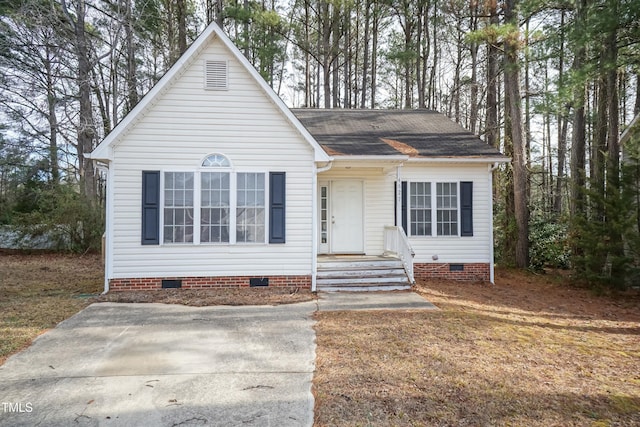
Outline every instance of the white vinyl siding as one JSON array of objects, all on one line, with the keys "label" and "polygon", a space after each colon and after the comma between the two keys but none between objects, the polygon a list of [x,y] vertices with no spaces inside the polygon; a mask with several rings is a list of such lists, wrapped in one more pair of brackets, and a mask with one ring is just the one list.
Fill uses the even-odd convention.
[{"label": "white vinyl siding", "polygon": [[[413,262],[418,263],[463,263],[490,262],[491,248],[490,222],[492,221],[491,203],[492,191],[489,185],[490,174],[486,164],[450,164],[434,165],[406,164],[401,171],[401,179],[410,182],[452,183],[454,178],[457,182],[468,181],[473,181],[473,237],[459,236],[459,222],[454,236],[439,236],[436,229],[433,235],[428,237],[416,236],[409,236],[409,240],[416,254]],[[459,218],[459,208],[456,214]],[[459,205],[459,191],[457,203]],[[437,255],[436,261],[432,258]]]},{"label": "white vinyl siding", "polygon": [[[314,162],[313,149],[271,101],[243,67],[235,61],[220,41],[214,40],[195,56],[175,82],[167,88],[147,111],[139,116],[137,124],[114,145],[114,159],[111,168],[114,199],[113,222],[113,278],[157,277],[310,275],[312,266],[312,193]],[[210,153],[224,153],[231,161],[234,173],[263,173],[267,177],[269,171],[286,172],[286,244],[180,244],[140,245],[141,225],[141,174],[143,170],[178,171],[196,171]],[[203,59],[229,60],[229,91],[203,90]],[[201,192],[196,190],[196,199],[202,198]],[[195,231],[202,237],[202,228]],[[235,228],[228,232],[235,235]]]}]

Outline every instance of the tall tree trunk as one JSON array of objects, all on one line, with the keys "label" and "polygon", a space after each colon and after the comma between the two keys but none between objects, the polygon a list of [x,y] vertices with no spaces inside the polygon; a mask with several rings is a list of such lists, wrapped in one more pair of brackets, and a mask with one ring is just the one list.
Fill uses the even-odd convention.
[{"label": "tall tree trunk", "polygon": [[176,17],[177,21],[178,33],[178,57],[184,53],[187,49],[186,15],[187,14],[186,7],[186,0],[176,0]]},{"label": "tall tree trunk", "polygon": [[[509,116],[511,124],[511,139],[513,146],[513,185],[515,216],[517,231],[515,262],[518,268],[528,268],[529,259],[528,224],[529,216],[527,186],[528,176],[527,166],[528,158],[526,151],[522,125],[521,100],[519,84],[518,35],[514,34],[505,40],[505,66],[504,75],[505,93],[510,98],[509,108],[506,112]],[[517,10],[517,0],[506,0],[504,17],[507,24],[518,25]]]},{"label": "tall tree trunk", "polygon": [[369,49],[370,27],[370,22],[371,12],[370,12],[372,0],[365,0],[364,32],[363,61],[360,100],[360,108],[366,108],[367,84],[367,76],[369,68]]},{"label": "tall tree trunk", "polygon": [[373,24],[372,29],[372,37],[371,64],[371,108],[375,109],[377,105],[376,102],[377,76],[377,57],[379,27],[381,16],[381,7],[378,1],[374,1],[373,6],[372,20]]},{"label": "tall tree trunk", "polygon": [[89,58],[89,49],[87,37],[85,30],[85,18],[86,12],[84,0],[76,1],[75,17],[71,16],[67,6],[66,0],[61,0],[61,6],[75,37],[74,44],[78,68],[77,77],[79,106],[77,136],[78,173],[81,185],[81,190],[88,200],[93,201],[96,196],[96,176],[92,160],[85,157],[85,153],[91,152],[94,147],[95,129],[91,101],[91,86],[90,82],[91,66]]},{"label": "tall tree trunk", "polygon": [[[571,162],[571,176],[572,180],[571,191],[571,200],[570,209],[572,217],[582,216],[586,213],[584,200],[585,178],[586,116],[585,117],[586,92],[587,88],[585,83],[580,83],[576,86],[573,98],[574,107],[572,139]],[[587,0],[579,0],[576,4],[576,29],[579,33],[583,32],[586,20],[586,14]],[[572,67],[573,71],[577,73],[581,71],[585,61],[586,55],[586,50],[584,45],[579,45],[576,50]]]},{"label": "tall tree trunk", "polygon": [[[137,75],[136,50],[134,25],[132,13],[132,0],[126,0],[125,5],[125,46],[127,59],[126,76],[127,94],[126,113],[132,110],[139,100],[137,89]],[[117,120],[116,116],[113,120]]]},{"label": "tall tree trunk", "polygon": [[[478,83],[477,78],[479,44],[475,41],[470,42],[471,65],[470,98],[469,127],[470,131],[475,134],[477,130],[478,114],[479,107],[478,102]],[[478,17],[479,11],[478,2],[476,1],[471,2],[470,13],[470,29],[473,33],[478,30]]]},{"label": "tall tree trunk", "polygon": [[56,60],[50,53],[49,46],[46,46],[45,63],[45,72],[47,95],[47,100],[48,112],[47,116],[49,127],[49,153],[48,153],[51,177],[51,182],[55,185],[59,184],[60,178],[58,155],[58,121],[56,109],[57,107],[57,99],[54,86],[53,67],[52,60]]},{"label": "tall tree trunk", "polygon": [[330,6],[327,0],[322,1],[320,6],[322,23],[322,55],[323,80],[324,104],[324,108],[331,108],[331,58],[331,33],[332,27],[330,15]]},{"label": "tall tree trunk", "polygon": [[[553,211],[557,214],[562,214],[563,194],[564,171],[566,159],[567,136],[568,124],[568,118],[570,107],[568,105],[559,109],[557,116],[558,140],[557,165],[557,171],[556,186],[554,194]],[[559,58],[558,77],[558,84],[559,88],[564,88],[564,57],[565,53],[564,34],[564,29],[561,33]],[[565,22],[565,10],[561,11],[561,28],[564,28]]]},{"label": "tall tree trunk", "polygon": [[[487,70],[486,83],[487,87],[486,102],[486,108],[485,139],[488,145],[498,148],[499,144],[498,107],[498,80],[499,66],[498,62],[499,54],[498,48],[496,45],[497,40],[489,40],[487,51]],[[490,18],[490,25],[498,25],[499,21],[496,0],[488,0],[486,4]]]},{"label": "tall tree trunk", "polygon": [[[590,168],[591,188],[598,196],[592,197],[593,215],[592,219],[601,222],[605,219],[604,205],[605,191],[605,156],[607,140],[608,116],[608,89],[605,75],[600,75],[597,83],[596,102],[596,111],[597,111],[590,157]],[[601,68],[603,65],[605,52],[601,52]]]}]

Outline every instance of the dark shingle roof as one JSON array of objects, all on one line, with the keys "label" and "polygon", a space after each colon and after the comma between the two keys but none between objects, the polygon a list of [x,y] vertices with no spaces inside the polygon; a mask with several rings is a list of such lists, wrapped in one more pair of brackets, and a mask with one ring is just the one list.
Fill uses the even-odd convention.
[{"label": "dark shingle roof", "polygon": [[503,157],[498,150],[486,144],[476,136],[442,114],[427,110],[356,110],[334,109],[292,109],[293,113],[329,155],[407,155],[414,157]]}]

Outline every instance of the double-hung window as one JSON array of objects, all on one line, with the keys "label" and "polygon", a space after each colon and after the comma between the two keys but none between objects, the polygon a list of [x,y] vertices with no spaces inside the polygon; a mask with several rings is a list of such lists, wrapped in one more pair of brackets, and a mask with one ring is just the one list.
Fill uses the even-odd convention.
[{"label": "double-hung window", "polygon": [[432,228],[431,201],[431,183],[427,182],[410,182],[410,219],[411,235],[416,236],[428,236],[432,235],[431,228]]},{"label": "double-hung window", "polygon": [[205,243],[229,243],[230,213],[231,203],[230,172],[200,172],[201,187],[200,192],[201,196],[200,201],[200,242]]},{"label": "double-hung window", "polygon": [[215,153],[204,160],[199,171],[193,172],[164,172],[163,243],[266,243],[267,197],[266,174],[257,172],[236,172],[232,170],[230,161],[226,157]]},{"label": "double-hung window", "polygon": [[[440,182],[436,183],[426,182],[411,182],[409,186],[409,228],[411,236],[458,236],[458,203],[458,182]],[[435,222],[433,213],[435,210]]]},{"label": "double-hung window", "polygon": [[265,242],[265,174],[261,173],[237,173],[236,221],[236,242]]},{"label": "double-hung window", "polygon": [[165,172],[164,177],[164,243],[192,243],[194,240],[194,174],[191,172]]},{"label": "double-hung window", "polygon": [[442,236],[458,236],[458,196],[457,183],[436,183],[436,189],[437,235]]}]

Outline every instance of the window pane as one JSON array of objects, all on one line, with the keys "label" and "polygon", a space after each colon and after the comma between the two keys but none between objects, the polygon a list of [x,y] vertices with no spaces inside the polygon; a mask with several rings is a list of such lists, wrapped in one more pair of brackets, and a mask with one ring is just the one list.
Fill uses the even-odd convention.
[{"label": "window pane", "polygon": [[193,224],[194,202],[193,184],[194,174],[190,172],[165,172],[164,177],[164,223],[163,227],[164,235],[163,241],[166,243],[188,243],[193,242]]},{"label": "window pane", "polygon": [[458,210],[457,183],[437,183],[436,187],[437,191],[436,195],[437,203],[437,234],[445,236],[458,234],[458,226],[457,224]]},{"label": "window pane", "polygon": [[409,193],[410,207],[409,206],[410,213],[410,234],[413,236],[426,236],[431,235],[431,183],[427,182],[411,182],[409,186],[410,194]]},{"label": "window pane", "polygon": [[228,220],[230,184],[229,173],[225,172],[201,172],[201,217],[200,224],[201,242],[206,243],[224,243],[229,241]]},{"label": "window pane", "polygon": [[236,240],[239,242],[264,242],[266,233],[265,216],[265,174],[259,173],[238,173],[237,178],[237,184],[236,231]]}]

